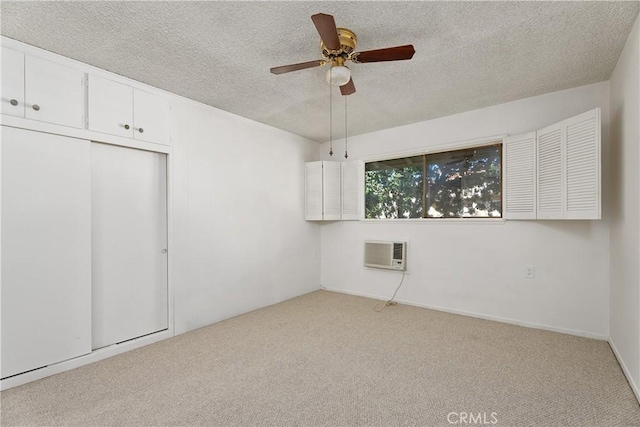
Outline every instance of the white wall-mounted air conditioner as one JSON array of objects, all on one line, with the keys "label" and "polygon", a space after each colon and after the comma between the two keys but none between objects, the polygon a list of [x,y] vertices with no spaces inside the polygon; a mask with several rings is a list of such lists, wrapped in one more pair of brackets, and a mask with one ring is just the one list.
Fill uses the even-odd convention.
[{"label": "white wall-mounted air conditioner", "polygon": [[406,270],[406,242],[382,241],[365,241],[364,254],[364,265],[367,267],[377,268],[398,270],[402,271]]}]

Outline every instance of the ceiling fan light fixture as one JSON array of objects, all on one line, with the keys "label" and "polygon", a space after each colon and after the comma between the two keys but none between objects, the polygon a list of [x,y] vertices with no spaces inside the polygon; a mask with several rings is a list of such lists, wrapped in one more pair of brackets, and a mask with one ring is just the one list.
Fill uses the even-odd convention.
[{"label": "ceiling fan light fixture", "polygon": [[345,66],[334,66],[327,71],[326,76],[327,82],[333,86],[342,86],[348,83],[351,78],[351,74],[349,69]]}]

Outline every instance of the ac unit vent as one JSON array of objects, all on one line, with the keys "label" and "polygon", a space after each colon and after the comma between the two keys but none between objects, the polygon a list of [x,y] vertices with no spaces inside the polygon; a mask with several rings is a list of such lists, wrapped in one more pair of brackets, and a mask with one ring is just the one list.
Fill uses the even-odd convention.
[{"label": "ac unit vent", "polygon": [[376,241],[365,241],[364,256],[364,265],[368,267],[376,268],[400,270],[402,271],[406,270],[406,242]]}]

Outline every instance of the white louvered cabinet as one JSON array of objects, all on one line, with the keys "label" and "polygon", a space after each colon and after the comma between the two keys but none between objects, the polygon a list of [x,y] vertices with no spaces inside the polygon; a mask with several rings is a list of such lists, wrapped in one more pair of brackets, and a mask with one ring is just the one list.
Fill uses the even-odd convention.
[{"label": "white louvered cabinet", "polygon": [[530,133],[505,138],[503,150],[504,172],[504,219],[539,219],[562,220],[582,219],[593,220],[601,218],[601,136],[600,108],[579,115]]},{"label": "white louvered cabinet", "polygon": [[305,220],[341,220],[341,167],[340,162],[322,161],[310,162],[305,164]]},{"label": "white louvered cabinet", "polygon": [[361,161],[346,161],[341,163],[341,220],[359,220],[362,216],[362,197],[364,193],[364,163]]},{"label": "white louvered cabinet", "polygon": [[536,132],[506,137],[503,146],[504,199],[503,218],[508,219],[536,219]]},{"label": "white louvered cabinet", "polygon": [[537,212],[537,219],[601,219],[601,180],[600,161],[601,139],[600,109],[597,108],[537,131],[537,189],[538,193]]}]

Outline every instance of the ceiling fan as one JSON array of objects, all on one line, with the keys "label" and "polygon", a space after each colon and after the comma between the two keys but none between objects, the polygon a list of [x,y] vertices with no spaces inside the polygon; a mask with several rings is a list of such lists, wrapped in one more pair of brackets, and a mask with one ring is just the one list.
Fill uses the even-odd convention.
[{"label": "ceiling fan", "polygon": [[407,60],[412,58],[415,52],[413,45],[407,45],[361,52],[356,52],[357,37],[353,31],[343,28],[337,28],[333,15],[319,13],[311,16],[311,18],[321,38],[321,50],[323,59],[271,68],[271,73],[280,74],[330,64],[331,68],[327,71],[327,81],[334,86],[340,86],[341,94],[346,96],[355,93],[356,89],[349,69],[344,65],[347,60],[356,63],[362,63]]}]

